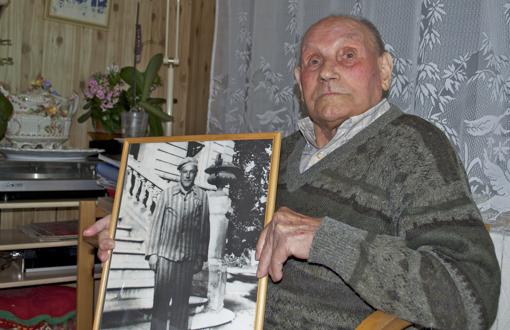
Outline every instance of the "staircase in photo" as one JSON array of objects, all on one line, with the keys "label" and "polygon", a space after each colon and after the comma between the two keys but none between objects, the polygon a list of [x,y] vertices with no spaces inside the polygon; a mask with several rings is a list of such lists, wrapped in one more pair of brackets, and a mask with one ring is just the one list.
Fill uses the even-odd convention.
[{"label": "staircase in photo", "polygon": [[[145,247],[144,242],[154,207],[154,203],[161,190],[153,182],[142,176],[135,169],[128,169],[126,179],[128,184],[122,197],[121,206],[121,212],[115,235],[116,247],[113,251],[108,278],[108,286],[105,296],[105,305],[103,317],[103,327],[108,327],[109,319],[115,320],[116,325],[119,321],[119,316],[127,324],[138,324],[139,329],[145,328],[141,323],[148,325],[153,301],[154,281],[154,273],[149,267],[148,263],[145,259]],[[190,315],[192,316],[203,311],[207,303],[207,299],[202,297],[190,296]],[[207,285],[207,275],[197,277],[204,277]],[[194,322],[190,318],[190,325]],[[192,327],[198,330],[200,327]]]}]

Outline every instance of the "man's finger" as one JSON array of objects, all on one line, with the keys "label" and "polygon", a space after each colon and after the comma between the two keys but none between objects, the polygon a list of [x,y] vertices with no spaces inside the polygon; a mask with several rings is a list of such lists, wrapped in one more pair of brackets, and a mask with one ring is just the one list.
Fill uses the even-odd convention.
[{"label": "man's finger", "polygon": [[103,231],[108,229],[111,221],[111,215],[107,215],[94,223],[94,224],[90,226],[83,231],[83,235],[86,236],[94,236]]},{"label": "man's finger", "polygon": [[258,260],[260,259],[260,255],[262,252],[263,247],[264,247],[267,234],[267,233],[269,226],[266,226],[261,233],[257,242],[256,249],[256,253],[255,257],[257,261]]},{"label": "man's finger", "polygon": [[115,241],[112,239],[108,237],[100,237],[98,241],[98,247],[100,251],[103,250],[113,250],[115,247]]},{"label": "man's finger", "polygon": [[261,278],[267,275],[269,266],[271,261],[273,248],[273,236],[270,228],[266,228],[268,231],[264,239],[264,244],[259,255],[259,261],[257,271],[257,277]]},{"label": "man's finger", "polygon": [[97,257],[98,255],[99,260],[103,263],[107,261],[109,257],[110,253],[111,250],[98,250]]},{"label": "man's finger", "polygon": [[281,280],[283,276],[283,266],[287,259],[289,255],[287,250],[284,245],[277,243],[273,248],[273,250],[269,266],[268,267],[268,272],[273,282],[277,282]]}]

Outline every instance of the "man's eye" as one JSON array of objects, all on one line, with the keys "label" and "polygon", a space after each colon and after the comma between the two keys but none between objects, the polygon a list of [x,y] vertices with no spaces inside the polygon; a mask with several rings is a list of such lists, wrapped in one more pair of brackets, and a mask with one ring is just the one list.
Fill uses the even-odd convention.
[{"label": "man's eye", "polygon": [[356,53],[351,51],[348,51],[350,52],[346,52],[344,55],[344,58],[350,60],[354,59],[356,57]]},{"label": "man's eye", "polygon": [[317,57],[313,57],[309,59],[308,64],[312,66],[315,66],[320,64],[320,59]]}]

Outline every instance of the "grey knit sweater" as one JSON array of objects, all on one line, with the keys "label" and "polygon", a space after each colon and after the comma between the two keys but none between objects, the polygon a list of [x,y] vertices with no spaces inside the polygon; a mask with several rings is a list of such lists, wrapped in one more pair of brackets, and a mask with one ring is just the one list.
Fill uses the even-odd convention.
[{"label": "grey knit sweater", "polygon": [[275,284],[270,282],[267,299],[265,329],[354,329],[357,324],[375,309],[395,314],[420,326],[444,329],[487,329],[495,318],[500,286],[500,272],[490,237],[483,226],[479,212],[472,199],[463,167],[445,136],[434,126],[419,117],[404,114],[393,105],[390,110],[344,145],[304,172],[299,173],[299,161],[305,142],[299,132],[283,140],[277,198],[277,206],[286,206],[302,214],[324,218],[314,239],[308,261],[291,259],[285,264],[282,282]]}]

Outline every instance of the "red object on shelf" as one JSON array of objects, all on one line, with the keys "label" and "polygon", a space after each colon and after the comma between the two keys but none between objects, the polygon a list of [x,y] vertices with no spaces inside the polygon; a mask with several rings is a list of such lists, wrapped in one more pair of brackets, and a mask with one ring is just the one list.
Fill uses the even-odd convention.
[{"label": "red object on shelf", "polygon": [[108,196],[112,198],[116,197],[115,196],[115,189],[107,188],[105,188],[106,191]]},{"label": "red object on shelf", "polygon": [[39,286],[35,287],[0,290],[0,327],[6,328],[14,324],[16,329],[41,329],[44,325],[56,326],[57,328],[61,325],[69,328],[70,323],[73,323],[76,315],[76,288],[60,286]]}]

